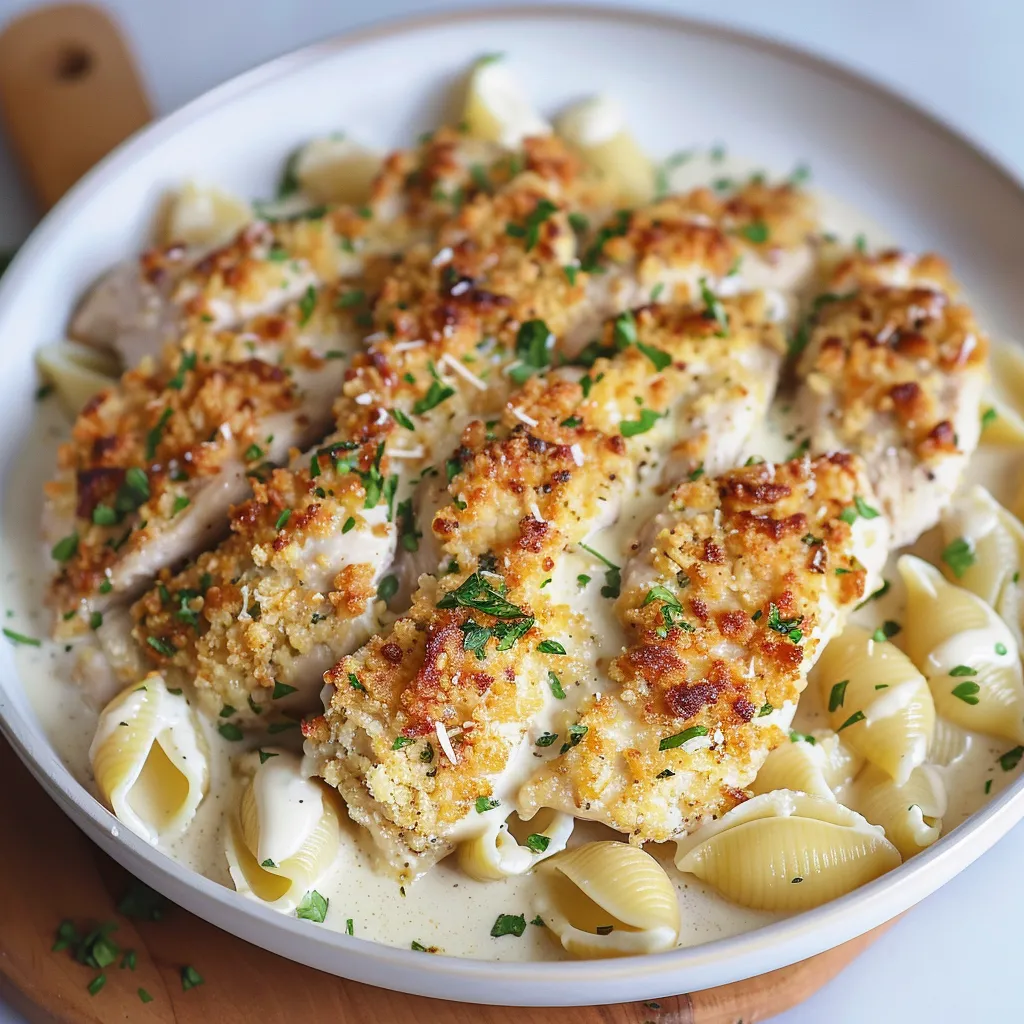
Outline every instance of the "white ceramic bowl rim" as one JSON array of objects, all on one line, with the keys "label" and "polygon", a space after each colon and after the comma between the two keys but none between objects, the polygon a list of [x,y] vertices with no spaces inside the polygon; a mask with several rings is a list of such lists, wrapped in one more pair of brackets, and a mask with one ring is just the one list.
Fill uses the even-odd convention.
[{"label": "white ceramic bowl rim", "polygon": [[[277,914],[200,875],[185,869],[123,828],[62,764],[37,723],[12,706],[0,682],[0,730],[38,781],[73,820],[110,855],[127,860],[142,879],[203,918],[254,943],[295,959],[314,944],[323,954],[312,965],[348,977],[413,993],[458,1000],[484,1001],[487,986],[523,986],[501,1002],[520,1005],[575,1005],[657,997],[708,987],[771,970],[838,944],[890,919],[929,894],[996,842],[1024,815],[1024,775],[963,824],[905,865],[848,895],[819,908],[741,935],[660,954],[615,960],[544,962],[499,962],[427,955],[355,938],[325,929],[311,934],[311,924]],[[9,309],[19,289],[51,246],[59,245],[64,224],[90,203],[97,191],[129,169],[138,156],[186,129],[194,119],[258,87],[279,79],[338,50],[378,39],[410,33],[448,21],[572,16],[591,21],[641,21],[676,32],[724,40],[743,48],[772,52],[869,93],[981,156],[988,167],[1019,192],[1023,181],[969,137],[941,119],[856,72],[792,46],[753,34],[675,15],[608,6],[553,4],[459,9],[373,25],[301,49],[241,74],[147,127],[103,159],[48,214],[17,255],[0,283],[0,337],[10,337]],[[462,994],[459,983],[471,984],[475,995]],[[543,988],[549,998],[538,999],[533,991]],[[291,952],[285,948],[285,936],[293,939]]]}]

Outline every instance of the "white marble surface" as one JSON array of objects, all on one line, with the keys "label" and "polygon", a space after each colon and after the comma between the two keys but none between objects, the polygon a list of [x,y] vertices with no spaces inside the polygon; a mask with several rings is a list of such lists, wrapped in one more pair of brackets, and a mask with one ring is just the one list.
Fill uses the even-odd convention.
[{"label": "white marble surface", "polygon": [[[837,60],[894,87],[947,120],[1024,177],[1024,63],[1019,60],[1019,42],[1024,26],[1024,4],[1017,0],[774,0],[672,0],[650,6],[758,31]],[[1020,1010],[1020,956],[1024,943],[1024,887],[1020,883],[1020,866],[1024,859],[1024,823],[967,871],[912,911],[848,969],[810,1001],[776,1019],[776,1024],[863,1024],[868,1021],[928,1024],[1015,1019]],[[410,0],[376,0],[375,4],[317,0],[106,0],[125,26],[159,111],[170,110],[241,70],[302,44],[351,27],[416,11],[443,9],[448,4]],[[32,227],[33,212],[0,139],[0,249],[18,243]],[[0,0],[0,23],[35,3],[31,0]],[[0,1002],[0,1024],[18,1021]]]}]

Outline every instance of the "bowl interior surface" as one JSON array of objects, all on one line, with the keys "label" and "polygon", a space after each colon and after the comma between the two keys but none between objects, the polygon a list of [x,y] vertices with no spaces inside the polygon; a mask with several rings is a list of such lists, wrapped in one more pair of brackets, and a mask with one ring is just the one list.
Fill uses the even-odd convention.
[{"label": "bowl interior surface", "polygon": [[[239,77],[151,127],[105,160],[46,218],[0,283],[0,393],[0,474],[6,481],[33,419],[33,348],[61,337],[76,299],[105,268],[144,246],[161,195],[188,179],[214,183],[248,196],[270,195],[285,155],[311,136],[340,130],[381,150],[404,145],[443,120],[455,84],[472,58],[503,49],[545,113],[598,91],[620,98],[641,145],[656,155],[720,142],[781,174],[803,161],[813,169],[813,184],[857,207],[911,249],[933,248],[947,256],[993,335],[1006,341],[1024,316],[1024,195],[1014,180],[952,132],[882,90],[812,58],[755,39],[662,16],[604,9],[550,7],[441,16],[357,33],[298,52]],[[421,994],[485,1003],[566,1005],[654,998],[745,978],[797,961],[868,930],[910,906],[976,858],[1024,815],[1024,781],[1016,784],[914,861],[839,901],[756,932],[684,950],[631,960],[534,964],[494,963],[428,956],[365,942],[282,917],[174,864],[123,830],[69,773],[38,724],[6,645],[0,645],[0,726],[38,779],[85,832],[141,878],[202,917],[270,950],[345,977]]]}]

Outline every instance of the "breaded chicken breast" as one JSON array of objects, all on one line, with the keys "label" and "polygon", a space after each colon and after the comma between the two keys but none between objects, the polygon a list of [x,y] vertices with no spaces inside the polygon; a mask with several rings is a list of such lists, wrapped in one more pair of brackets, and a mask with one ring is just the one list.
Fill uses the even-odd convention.
[{"label": "breaded chicken breast", "polygon": [[799,339],[807,344],[796,369],[802,385],[797,400],[808,427],[812,451],[851,451],[862,455],[880,507],[892,523],[894,546],[908,544],[936,523],[953,494],[980,436],[980,405],[987,372],[988,342],[969,307],[956,299],[957,290],[945,262],[933,255],[918,257],[891,250],[875,256],[853,253],[839,260],[830,271]]},{"label": "breaded chicken breast", "polygon": [[616,610],[629,644],[608,666],[608,686],[567,708],[555,708],[535,731],[570,736],[570,743],[548,748],[546,762],[514,797],[515,807],[527,818],[542,807],[556,808],[624,831],[632,842],[663,841],[682,835],[740,802],[767,754],[781,740],[814,661],[850,611],[867,595],[887,556],[888,527],[869,502],[874,501],[863,463],[854,456],[836,454],[818,459],[756,465],[684,483],[675,491],[653,537],[627,564]]}]

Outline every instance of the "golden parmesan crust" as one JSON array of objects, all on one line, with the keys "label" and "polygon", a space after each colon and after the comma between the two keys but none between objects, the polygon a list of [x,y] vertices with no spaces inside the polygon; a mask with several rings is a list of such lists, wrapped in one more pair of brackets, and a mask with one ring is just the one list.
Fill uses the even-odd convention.
[{"label": "golden parmesan crust", "polygon": [[[240,695],[263,704],[277,681],[295,682],[293,667],[317,682],[303,658],[314,651],[330,662],[366,637],[367,625],[351,623],[367,613],[394,546],[395,492],[402,483],[446,455],[463,416],[499,406],[510,382],[501,371],[513,360],[517,330],[524,321],[546,317],[558,324],[580,298],[560,268],[575,244],[556,195],[544,180],[527,171],[493,197],[478,195],[441,231],[436,250],[414,246],[383,284],[374,307],[370,348],[353,359],[335,409],[336,431],[312,456],[277,474],[232,516],[232,537],[165,585],[172,593],[196,590],[204,575],[209,576],[217,602],[213,620],[203,612],[187,631],[171,620],[156,590],[137,604],[135,634],[149,656],[162,665],[170,661],[193,677],[212,702],[238,705]],[[334,543],[334,555],[311,567],[309,550],[343,532],[350,519],[353,544]],[[531,239],[508,232],[505,225],[525,222],[542,203],[551,209]],[[387,505],[387,520],[378,514],[372,528],[381,543],[361,551],[363,517]],[[238,623],[245,598],[242,587],[259,594],[260,623]]]},{"label": "golden parmesan crust", "polygon": [[[201,491],[225,474],[259,471],[267,453],[268,423],[276,423],[297,442],[321,433],[330,415],[331,379],[340,386],[344,361],[357,336],[352,310],[335,309],[339,292],[331,289],[287,306],[281,313],[257,317],[241,331],[194,331],[160,360],[146,358],[140,366],[125,373],[118,386],[96,396],[77,417],[70,440],[58,450],[58,475],[45,489],[54,537],[77,536],[74,553],[63,562],[51,589],[51,602],[60,616],[78,609],[82,602],[102,604],[100,587],[109,576],[116,595],[122,588],[118,568],[150,548],[168,531],[183,522]],[[63,629],[84,628],[78,618]],[[313,400],[309,388],[324,396]]]},{"label": "golden parmesan crust", "polygon": [[942,282],[952,291],[947,268],[936,256],[924,257],[907,268],[908,287],[890,285],[901,254],[883,254],[881,258],[853,257],[838,266],[825,294],[816,301],[809,331],[809,342],[798,369],[806,388],[830,402],[835,435],[842,449],[868,453],[880,437],[927,462],[958,451],[951,390],[957,378],[982,374],[987,363],[988,343],[968,306],[953,301],[947,292],[935,290],[935,283]]},{"label": "golden parmesan crust", "polygon": [[[673,444],[672,432],[633,431],[638,405],[664,412],[689,402],[717,380],[707,365],[725,365],[731,347],[760,344],[777,351],[782,342],[774,330],[743,319],[764,313],[763,301],[753,296],[730,302],[729,332],[700,307],[654,307],[630,316],[626,347],[616,352],[615,336],[626,330],[622,323],[607,325],[603,336],[612,355],[596,358],[584,383],[557,372],[531,380],[510,399],[501,426],[509,436],[489,441],[482,424],[471,424],[464,433],[449,491],[454,500],[435,514],[431,528],[453,573],[438,580],[424,576],[410,613],[324,675],[335,688],[325,716],[306,724],[307,750],[320,761],[320,774],[343,793],[354,817],[368,828],[395,868],[414,873],[451,848],[450,829],[472,811],[475,799],[492,795],[493,778],[506,767],[531,719],[543,708],[554,670],[565,687],[585,674],[587,644],[574,645],[568,654],[537,649],[543,638],[585,634],[568,608],[551,602],[544,589],[565,550],[581,541],[614,511],[634,478],[634,465]],[[456,764],[444,756],[422,761],[438,727],[455,728]],[[530,631],[512,641],[504,614]]]},{"label": "golden parmesan crust", "polygon": [[836,620],[864,597],[867,573],[857,560],[858,544],[848,518],[856,497],[870,495],[862,464],[854,457],[838,454],[817,459],[755,466],[681,485],[675,492],[654,543],[632,563],[616,609],[630,644],[608,667],[613,690],[583,703],[577,718],[578,743],[554,757],[518,794],[525,814],[547,805],[608,824],[638,842],[668,840],[692,829],[746,798],[743,788],[751,782],[768,751],[785,736],[767,715],[800,697],[809,668]]}]

